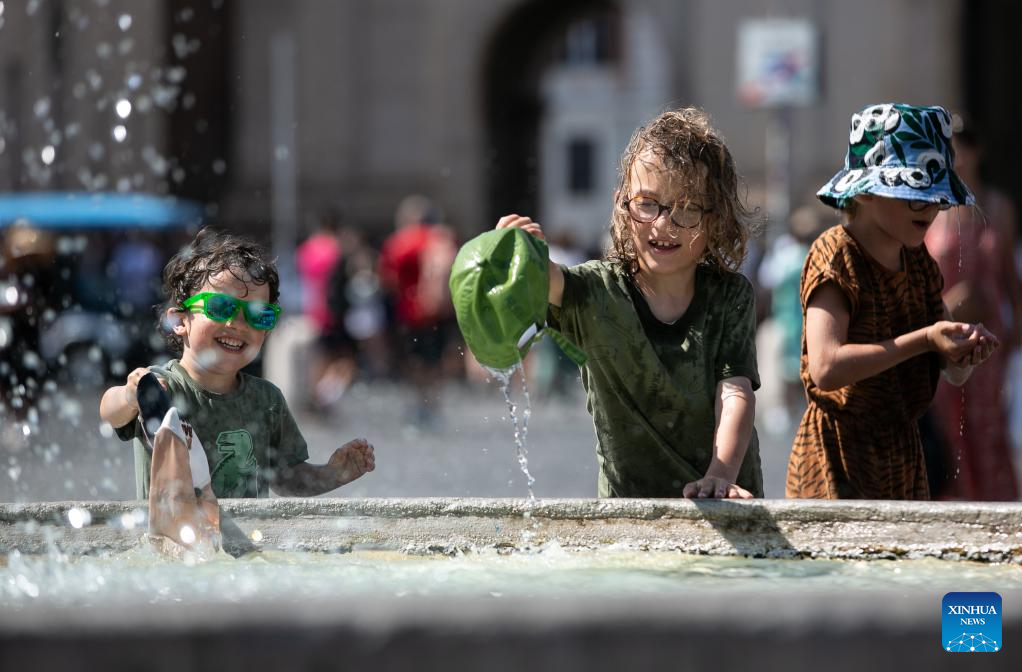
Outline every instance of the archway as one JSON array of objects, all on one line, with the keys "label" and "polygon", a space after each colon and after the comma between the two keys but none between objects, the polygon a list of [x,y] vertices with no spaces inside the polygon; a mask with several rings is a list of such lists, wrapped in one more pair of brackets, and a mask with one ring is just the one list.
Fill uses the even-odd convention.
[{"label": "archway", "polygon": [[481,70],[486,141],[485,157],[488,219],[492,221],[509,212],[535,213],[537,204],[539,148],[538,135],[543,106],[540,90],[540,79],[544,70],[554,59],[559,39],[574,20],[614,11],[616,4],[607,0],[562,0],[556,3],[530,0],[518,6],[504,21],[491,41]]},{"label": "archway", "polygon": [[484,83],[488,148],[488,209],[491,221],[508,212],[518,212],[540,218],[549,235],[593,251],[599,245],[606,230],[618,156],[635,127],[657,113],[671,99],[671,61],[662,36],[662,25],[643,2],[563,2],[554,15],[534,1],[521,5],[506,19],[492,42],[484,73]]}]

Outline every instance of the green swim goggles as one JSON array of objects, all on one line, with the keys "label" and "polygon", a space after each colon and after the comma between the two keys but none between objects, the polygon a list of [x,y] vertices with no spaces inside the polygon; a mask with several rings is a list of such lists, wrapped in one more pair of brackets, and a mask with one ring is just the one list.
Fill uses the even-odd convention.
[{"label": "green swim goggles", "polygon": [[[193,313],[201,312],[212,321],[222,323],[233,320],[237,315],[239,311],[243,311],[246,322],[254,329],[266,331],[271,330],[276,326],[281,309],[279,305],[256,300],[246,301],[227,294],[211,292],[202,292],[189,298],[182,303],[183,307]],[[200,308],[194,305],[201,301]]]}]

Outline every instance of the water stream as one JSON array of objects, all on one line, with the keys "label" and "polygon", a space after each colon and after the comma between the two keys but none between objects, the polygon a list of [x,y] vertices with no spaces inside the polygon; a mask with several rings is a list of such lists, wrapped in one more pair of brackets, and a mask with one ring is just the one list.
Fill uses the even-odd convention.
[{"label": "water stream", "polygon": [[[532,503],[536,500],[532,487],[536,480],[531,474],[528,467],[528,446],[527,442],[528,422],[531,415],[531,403],[529,397],[524,366],[521,362],[506,370],[499,370],[487,368],[488,373],[496,380],[505,400],[514,431],[513,435],[517,460],[522,471],[526,478],[529,500]],[[511,398],[510,383],[516,372],[520,373],[522,384],[523,402],[524,406],[519,423],[518,406]]]}]

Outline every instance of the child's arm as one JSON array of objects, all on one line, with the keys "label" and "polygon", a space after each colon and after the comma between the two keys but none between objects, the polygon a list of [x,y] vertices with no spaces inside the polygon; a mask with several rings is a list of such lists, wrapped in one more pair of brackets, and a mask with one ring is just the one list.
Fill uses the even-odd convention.
[{"label": "child's arm", "polygon": [[314,496],[328,492],[355,480],[375,468],[374,448],[364,437],[349,442],[334,451],[327,463],[322,465],[314,465],[304,461],[289,468],[279,469],[271,486],[277,494],[285,496]]},{"label": "child's arm", "polygon": [[755,414],[755,398],[750,379],[739,376],[722,380],[718,383],[715,404],[716,427],[714,436],[713,455],[711,463],[702,479],[686,484],[683,490],[683,497],[752,498],[752,494],[735,483],[752,434]]},{"label": "child's arm", "polygon": [[145,368],[137,368],[128,375],[125,385],[111,387],[104,392],[100,404],[100,418],[115,428],[123,427],[134,420],[140,412],[136,396],[138,383],[141,377],[149,371]]},{"label": "child's arm", "polygon": [[[519,228],[545,241],[545,236],[539,224],[533,221],[528,217],[513,214],[502,217],[494,228],[501,229],[514,227]],[[561,306],[564,289],[564,276],[560,267],[550,260],[549,264],[549,283],[548,302],[557,307]]]},{"label": "child's arm", "polygon": [[900,336],[877,343],[859,344],[847,343],[850,312],[844,296],[834,284],[829,282],[821,285],[811,296],[807,308],[805,325],[809,373],[816,386],[825,391],[835,390],[878,374],[918,355],[933,351],[939,353],[947,362],[959,362],[978,346],[989,332],[979,333],[970,325],[943,320]]}]

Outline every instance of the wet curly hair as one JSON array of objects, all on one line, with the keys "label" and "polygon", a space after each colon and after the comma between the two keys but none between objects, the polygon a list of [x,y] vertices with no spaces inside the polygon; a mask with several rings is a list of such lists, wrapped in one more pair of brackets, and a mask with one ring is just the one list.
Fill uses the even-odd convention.
[{"label": "wet curly hair", "polygon": [[269,285],[269,302],[276,303],[279,298],[279,277],[275,262],[263,246],[249,239],[206,227],[201,230],[190,244],[173,256],[164,268],[162,289],[165,300],[160,325],[169,346],[174,352],[180,353],[183,348],[183,340],[163,323],[163,317],[170,308],[183,310],[183,302],[200,291],[209,278],[225,271],[247,284]]},{"label": "wet curly hair", "polygon": [[739,198],[739,179],[732,156],[707,114],[699,108],[690,107],[666,111],[636,130],[621,157],[619,168],[619,182],[611,218],[611,243],[605,258],[621,265],[627,273],[634,275],[639,269],[638,257],[631,236],[631,219],[623,202],[628,196],[632,165],[643,156],[651,154],[662,162],[666,169],[680,177],[686,192],[704,194],[705,204],[710,210],[704,217],[701,226],[707,238],[707,247],[703,262],[717,268],[737,271],[745,259],[748,239],[757,233],[761,225],[755,212],[748,210]]}]

